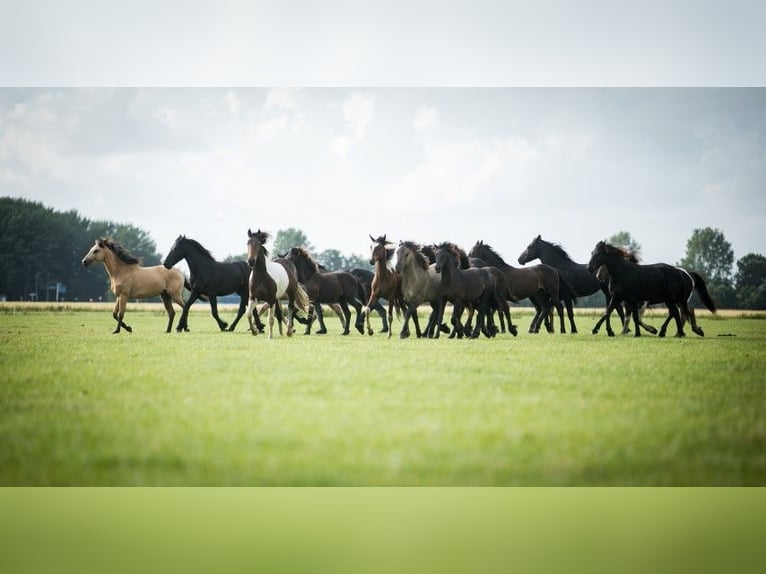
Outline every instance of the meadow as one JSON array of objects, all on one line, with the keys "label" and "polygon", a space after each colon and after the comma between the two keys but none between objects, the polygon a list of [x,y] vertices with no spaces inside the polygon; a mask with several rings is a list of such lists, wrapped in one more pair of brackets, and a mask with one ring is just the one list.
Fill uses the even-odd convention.
[{"label": "meadow", "polygon": [[[512,309],[521,334],[478,340],[388,340],[381,334],[340,336],[339,320],[329,314],[327,336],[252,337],[242,321],[235,333],[219,333],[206,305],[196,305],[189,318],[191,332],[165,334],[166,317],[157,305],[129,303],[126,320],[135,332],[111,335],[115,323],[105,305],[23,305],[4,303],[0,310],[0,485],[196,485],[369,486],[656,485],[766,485],[766,316],[723,312],[720,317],[697,313],[707,337],[670,338],[590,335],[596,311],[577,313],[579,334],[526,334],[531,315],[524,310]],[[228,306],[221,317],[230,321],[235,312]],[[647,320],[659,326],[661,312]],[[402,322],[393,320],[396,334]]]}]

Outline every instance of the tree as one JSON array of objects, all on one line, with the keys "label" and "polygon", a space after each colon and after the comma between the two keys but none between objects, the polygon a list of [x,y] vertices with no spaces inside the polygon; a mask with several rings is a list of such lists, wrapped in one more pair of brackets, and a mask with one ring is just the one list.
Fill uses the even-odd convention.
[{"label": "tree", "polygon": [[614,234],[608,238],[607,242],[613,245],[626,247],[636,254],[636,256],[640,258],[641,252],[641,245],[635,241],[629,232],[625,231],[621,231]]},{"label": "tree", "polygon": [[273,242],[271,251],[274,257],[287,252],[292,248],[303,246],[311,253],[314,249],[306,235],[302,230],[295,228],[286,228],[288,229],[278,230]]},{"label": "tree", "polygon": [[749,253],[737,261],[737,271],[734,278],[736,288],[737,300],[740,307],[748,309],[766,309],[766,257],[759,254]]},{"label": "tree", "polygon": [[373,270],[374,266],[369,263],[369,259],[357,254],[352,253],[349,257],[346,258],[346,268],[350,269],[357,268]]},{"label": "tree", "polygon": [[708,285],[708,290],[718,306],[722,308],[736,306],[737,302],[735,293],[731,280],[731,273],[734,257],[731,245],[720,230],[709,228],[695,229],[687,244],[686,256],[677,264],[682,268],[700,273]]},{"label": "tree", "polygon": [[316,255],[317,262],[324,266],[327,270],[331,271],[340,270],[346,268],[346,260],[342,253],[336,249],[327,249]]}]

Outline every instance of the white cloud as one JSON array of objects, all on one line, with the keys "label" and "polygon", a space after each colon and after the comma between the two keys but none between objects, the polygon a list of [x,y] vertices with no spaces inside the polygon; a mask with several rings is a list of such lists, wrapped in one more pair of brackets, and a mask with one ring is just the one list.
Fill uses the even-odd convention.
[{"label": "white cloud", "polygon": [[241,100],[233,90],[228,90],[223,99],[225,105],[228,112],[232,114],[236,114],[240,111],[241,107]]},{"label": "white cloud", "polygon": [[293,110],[297,104],[296,94],[298,89],[284,88],[273,88],[267,93],[266,100],[264,107],[267,110],[279,109],[284,110]]},{"label": "white cloud", "polygon": [[373,118],[375,101],[374,97],[365,95],[358,92],[354,92],[343,102],[343,116],[354,138],[360,140],[364,138],[366,130]]},{"label": "white cloud", "polygon": [[436,108],[429,106],[421,106],[417,111],[413,120],[413,126],[417,131],[422,132],[439,125],[440,121],[440,114]]}]

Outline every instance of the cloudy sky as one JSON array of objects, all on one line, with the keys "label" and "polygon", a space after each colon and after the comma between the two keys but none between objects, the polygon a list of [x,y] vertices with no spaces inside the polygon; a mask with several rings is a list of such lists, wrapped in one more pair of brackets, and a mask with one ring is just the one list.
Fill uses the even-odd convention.
[{"label": "cloudy sky", "polygon": [[642,245],[645,261],[678,261],[694,228],[713,227],[722,230],[738,258],[750,252],[766,253],[763,229],[766,185],[766,90],[746,87],[764,85],[762,21],[766,8],[754,1],[654,3],[588,1],[587,8],[564,1],[420,3],[299,2],[218,2],[106,3],[77,0],[67,3],[32,0],[8,5],[0,25],[0,195],[29,198],[59,209],[76,209],[85,217],[131,223],[149,231],[163,254],[180,232],[198,239],[220,258],[243,251],[247,228],[302,228],[316,248],[367,254],[370,234],[425,242],[451,240],[468,247],[482,238],[512,262],[535,234],[560,243],[582,262],[597,241],[623,229]]}]

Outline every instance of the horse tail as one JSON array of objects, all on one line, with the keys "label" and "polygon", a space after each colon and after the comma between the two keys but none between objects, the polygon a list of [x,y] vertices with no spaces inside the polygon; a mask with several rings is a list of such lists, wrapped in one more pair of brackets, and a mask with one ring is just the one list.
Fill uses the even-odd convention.
[{"label": "horse tail", "polygon": [[702,276],[695,272],[689,272],[693,279],[694,284],[694,288],[697,292],[701,300],[711,312],[716,313],[717,309],[715,304],[707,289],[706,284],[703,279]]},{"label": "horse tail", "polygon": [[308,313],[310,302],[309,297],[305,289],[301,283],[296,281],[295,302],[296,306],[302,311]]},{"label": "horse tail", "polygon": [[[187,278],[184,275],[184,286],[189,292],[193,291],[192,287],[189,282]],[[202,294],[199,294],[199,299],[203,301],[203,302],[207,302],[209,301],[208,297]]]}]

